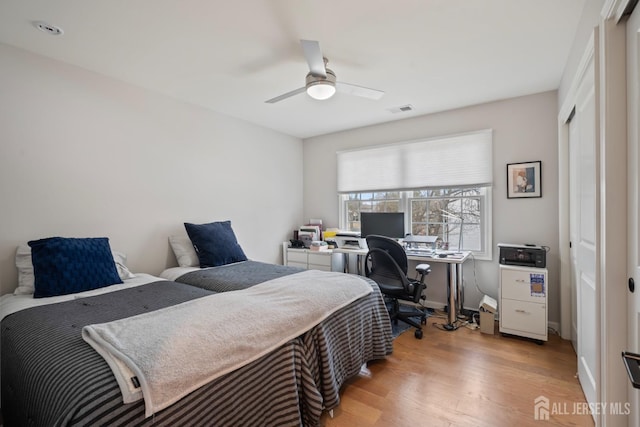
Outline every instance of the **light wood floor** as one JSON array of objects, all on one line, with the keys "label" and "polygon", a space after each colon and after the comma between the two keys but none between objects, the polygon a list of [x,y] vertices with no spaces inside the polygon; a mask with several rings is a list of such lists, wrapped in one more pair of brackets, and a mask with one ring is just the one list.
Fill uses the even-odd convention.
[{"label": "light wood floor", "polygon": [[[430,318],[422,340],[415,340],[412,329],[400,335],[394,342],[394,352],[386,360],[370,363],[368,375],[363,373],[343,386],[340,406],[334,410],[334,419],[324,414],[321,422],[325,427],[384,426],[459,426],[514,427],[553,425],[564,426],[594,426],[591,415],[575,413],[584,408],[585,399],[576,377],[576,357],[570,342],[550,333],[549,342],[540,345],[525,339],[501,336],[496,329],[496,335],[481,334],[463,327],[453,332],[439,330],[432,324],[443,323],[443,319]],[[534,419],[534,399],[542,395],[549,399],[552,412],[548,422]]]}]

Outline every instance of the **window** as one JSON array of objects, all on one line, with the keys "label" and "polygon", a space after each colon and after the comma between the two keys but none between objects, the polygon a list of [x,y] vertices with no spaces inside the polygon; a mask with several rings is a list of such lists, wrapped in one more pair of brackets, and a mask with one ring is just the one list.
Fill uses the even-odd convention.
[{"label": "window", "polygon": [[[476,257],[490,259],[491,255],[490,210],[490,189],[483,187],[459,189],[426,189],[409,191],[349,193],[341,195],[341,207],[343,211],[341,228],[351,231],[360,231],[360,212],[405,212],[405,229],[409,234],[437,236],[441,242],[447,243],[450,250],[458,250],[460,243],[463,250],[473,251]],[[462,235],[459,234],[462,227]]]},{"label": "window", "polygon": [[401,192],[380,192],[376,193],[354,193],[346,195],[346,204],[345,208],[347,225],[346,229],[350,231],[360,231],[360,212],[403,212],[403,201],[401,198]]},{"label": "window", "polygon": [[491,260],[491,191],[493,170],[492,161],[492,131],[488,129],[467,133],[337,152],[337,190],[340,197],[340,228],[352,231],[360,231],[360,212],[405,212],[405,229],[410,234],[437,236],[453,250],[461,249],[473,251],[476,257]]}]

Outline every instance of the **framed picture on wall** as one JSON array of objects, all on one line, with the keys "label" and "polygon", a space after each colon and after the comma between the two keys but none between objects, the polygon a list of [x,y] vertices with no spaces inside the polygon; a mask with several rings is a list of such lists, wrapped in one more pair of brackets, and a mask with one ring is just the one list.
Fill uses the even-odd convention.
[{"label": "framed picture on wall", "polygon": [[541,181],[541,161],[532,161],[534,162],[513,163],[507,164],[507,198],[538,198],[542,196]]}]

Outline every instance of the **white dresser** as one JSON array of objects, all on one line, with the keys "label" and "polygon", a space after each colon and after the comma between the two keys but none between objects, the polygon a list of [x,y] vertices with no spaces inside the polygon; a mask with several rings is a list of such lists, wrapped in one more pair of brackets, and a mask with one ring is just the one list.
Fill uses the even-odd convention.
[{"label": "white dresser", "polygon": [[300,267],[306,269],[313,269],[318,270],[343,272],[343,254],[334,253],[330,250],[322,251],[314,251],[307,249],[296,249],[288,247],[288,243],[284,242],[283,245],[283,264],[289,266]]},{"label": "white dresser", "polygon": [[540,343],[548,340],[547,314],[548,310],[548,270],[544,268],[538,268],[504,265],[500,265],[500,274],[499,329],[501,333],[511,334],[534,339]]}]

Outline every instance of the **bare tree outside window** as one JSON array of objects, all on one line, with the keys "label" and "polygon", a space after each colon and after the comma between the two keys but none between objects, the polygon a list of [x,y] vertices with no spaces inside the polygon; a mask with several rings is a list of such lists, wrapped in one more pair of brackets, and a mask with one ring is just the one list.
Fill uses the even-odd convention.
[{"label": "bare tree outside window", "polygon": [[373,193],[369,192],[367,193],[352,193],[348,195],[346,206],[347,223],[350,231],[360,231],[360,212],[401,212],[401,196],[400,192],[377,192]]},{"label": "bare tree outside window", "polygon": [[[483,247],[482,222],[482,199],[484,194],[480,188],[454,189],[424,189],[405,192],[385,192],[351,193],[346,198],[345,210],[347,217],[347,223],[350,231],[360,231],[360,212],[408,212],[409,229],[412,235],[424,235],[437,236],[442,242],[446,242],[451,250],[464,250],[481,251]],[[462,249],[457,246],[462,243]]]}]

